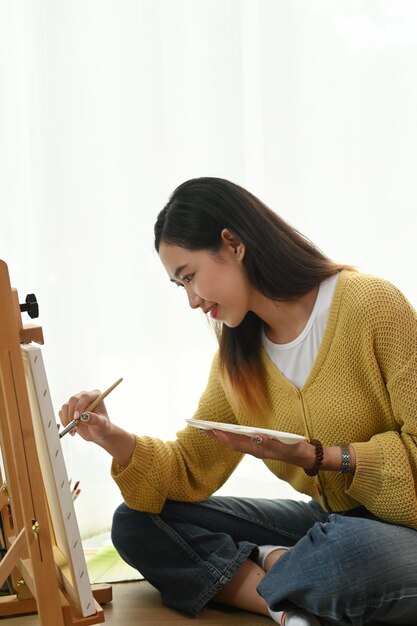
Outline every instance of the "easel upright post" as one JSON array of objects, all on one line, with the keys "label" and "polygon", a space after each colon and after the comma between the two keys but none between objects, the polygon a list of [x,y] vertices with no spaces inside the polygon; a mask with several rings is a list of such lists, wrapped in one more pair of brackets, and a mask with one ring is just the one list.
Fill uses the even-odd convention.
[{"label": "easel upright post", "polygon": [[[3,525],[14,534],[6,537],[8,550],[0,565],[0,585],[17,568],[35,598],[41,626],[69,626],[74,623],[83,626],[104,621],[103,611],[97,604],[93,615],[86,617],[76,615],[62,586],[62,577],[54,555],[54,540],[47,498],[37,448],[20,343],[30,341],[32,336],[43,343],[41,327],[26,330],[22,327],[17,296],[11,288],[6,264],[0,260],[0,440],[7,483],[7,498],[11,508],[13,527]],[[24,612],[25,602],[20,602],[15,596],[1,598],[0,611],[1,616]],[[5,503],[5,493],[1,502]],[[33,601],[30,606],[33,612]]]},{"label": "easel upright post", "polygon": [[14,566],[28,562],[29,569],[26,573],[27,583],[37,601],[37,607],[42,626],[64,625],[54,563],[47,510],[39,464],[37,459],[24,373],[21,356],[15,314],[7,268],[4,263],[0,261],[0,391],[2,399],[0,403],[4,410],[1,427],[3,450],[7,475],[9,496],[12,503],[15,538],[8,538],[11,543],[4,561],[10,555]]}]

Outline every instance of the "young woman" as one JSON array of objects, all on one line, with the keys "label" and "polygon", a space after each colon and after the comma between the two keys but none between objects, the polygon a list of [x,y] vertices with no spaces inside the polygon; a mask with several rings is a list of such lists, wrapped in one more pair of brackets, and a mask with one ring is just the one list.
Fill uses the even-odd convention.
[{"label": "young woman", "polygon": [[[416,624],[417,607],[417,315],[405,297],[390,283],[335,263],[245,189],[223,179],[203,178],[189,180],[176,189],[155,223],[155,247],[171,281],[184,289],[190,305],[210,316],[216,325],[219,344],[207,385],[193,418],[289,432],[306,437],[292,445],[260,434],[250,437],[215,429],[203,432],[189,425],[171,442],[130,434],[110,421],[103,403],[77,429],[80,436],[105,448],[113,457],[112,474],[125,499],[114,515],[112,538],[121,556],[160,590],[164,602],[195,617],[211,600],[265,615],[286,626],[316,626],[323,623],[361,626],[375,621],[393,624]],[[232,473],[245,453],[263,460],[272,473],[311,498],[310,502],[212,496]],[[98,392],[75,394],[61,410],[62,424],[79,417]]]}]

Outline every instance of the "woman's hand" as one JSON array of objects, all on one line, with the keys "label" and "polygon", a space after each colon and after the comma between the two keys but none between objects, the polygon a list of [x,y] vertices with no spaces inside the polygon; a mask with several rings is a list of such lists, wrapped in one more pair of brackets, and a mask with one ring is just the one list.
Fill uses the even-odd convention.
[{"label": "woman's hand", "polygon": [[100,395],[100,391],[94,390],[89,392],[84,391],[71,397],[68,402],[64,404],[59,412],[59,416],[64,427],[75,418],[79,420],[77,426],[72,429],[69,434],[74,436],[77,432],[84,440],[92,442],[99,443],[109,435],[111,431],[111,425],[104,402],[102,402],[91,412],[87,411],[89,418],[87,421],[80,419],[81,415],[86,411],[88,406]]},{"label": "woman's hand", "polygon": [[[63,405],[59,413],[62,424],[65,426],[74,419],[79,419],[79,422],[69,433],[73,435],[77,432],[81,437],[87,441],[93,442],[100,446],[108,452],[120,466],[124,468],[129,465],[135,448],[136,442],[135,436],[116,425],[110,421],[104,402],[101,402],[94,410],[94,412],[86,411],[87,407],[101,395],[98,390],[88,392],[84,391],[71,397],[69,401]],[[87,412],[89,416],[87,421],[80,419],[83,412]]]},{"label": "woman's hand", "polygon": [[[243,453],[248,454],[260,459],[266,459],[277,460],[292,464],[304,469],[312,469],[316,461],[316,456],[315,448],[311,443],[304,441],[294,444],[286,444],[274,439],[261,435],[255,435],[252,437],[245,436],[218,430],[204,431],[210,437],[215,439],[229,448]],[[339,446],[327,446],[322,448],[324,455],[320,470],[331,471],[341,471],[341,450]],[[350,467],[350,474],[354,474],[356,470],[356,457],[354,448],[349,446],[351,458]]]},{"label": "woman's hand", "polygon": [[283,461],[306,469],[313,468],[315,461],[315,451],[314,446],[305,441],[294,444],[286,444],[274,439],[261,435],[255,435],[250,437],[218,430],[206,430],[205,433],[210,437],[218,441],[229,448],[243,453],[248,454],[260,459],[269,459]]}]

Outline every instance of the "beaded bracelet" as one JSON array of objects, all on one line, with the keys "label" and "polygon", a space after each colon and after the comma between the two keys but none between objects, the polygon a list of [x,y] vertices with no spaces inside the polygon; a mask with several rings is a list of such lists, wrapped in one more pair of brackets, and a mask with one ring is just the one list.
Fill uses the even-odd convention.
[{"label": "beaded bracelet", "polygon": [[321,442],[316,439],[312,439],[309,443],[314,446],[315,450],[315,461],[314,466],[310,469],[304,469],[304,472],[309,476],[313,476],[317,475],[322,466],[324,454],[323,450],[323,446]]}]

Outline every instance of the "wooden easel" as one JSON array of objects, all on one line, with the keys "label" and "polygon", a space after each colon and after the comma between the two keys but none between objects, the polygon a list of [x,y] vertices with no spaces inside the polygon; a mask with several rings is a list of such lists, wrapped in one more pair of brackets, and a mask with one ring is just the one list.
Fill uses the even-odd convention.
[{"label": "wooden easel", "polygon": [[[21,311],[34,305],[27,296],[27,306],[19,304],[17,292],[11,288],[7,265],[0,260],[0,440],[6,483],[0,488],[0,507],[7,551],[0,563],[0,586],[11,576],[16,595],[0,597],[0,617],[38,611],[41,626],[84,626],[104,622],[104,614],[94,595],[87,617],[74,603],[73,597],[68,592],[68,582],[64,584],[62,554],[57,546],[51,515],[51,508],[47,498],[37,447],[22,355],[21,344],[29,344],[33,341],[43,345],[42,327],[34,325],[22,326]],[[111,589],[101,597],[97,596],[101,602],[111,600]],[[87,582],[89,573],[85,572]]]}]

